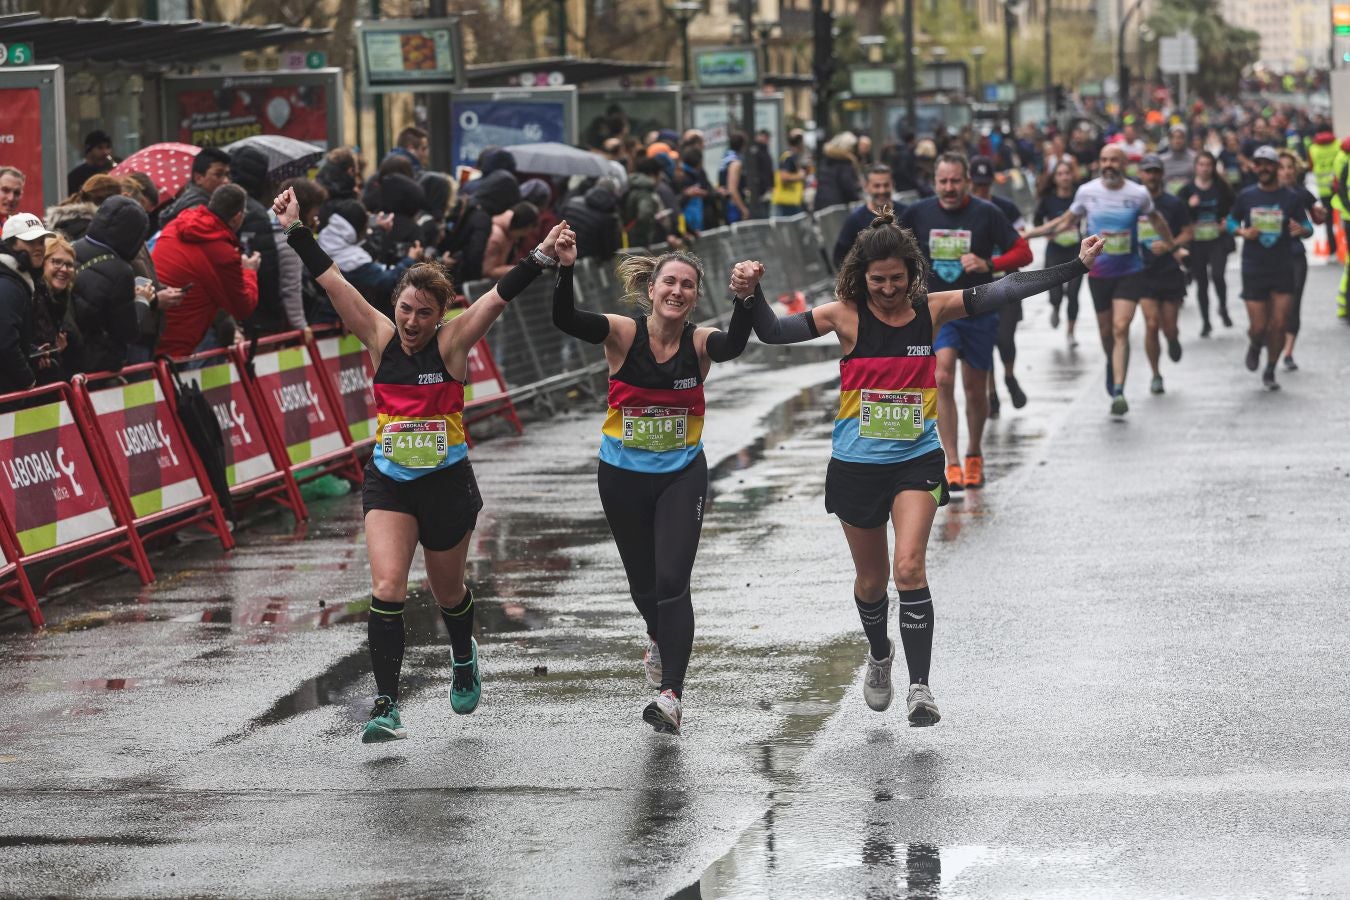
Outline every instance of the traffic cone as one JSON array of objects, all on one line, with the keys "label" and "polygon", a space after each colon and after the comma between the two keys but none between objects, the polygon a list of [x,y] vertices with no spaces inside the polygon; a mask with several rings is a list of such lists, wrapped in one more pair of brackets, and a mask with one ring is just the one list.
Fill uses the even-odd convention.
[{"label": "traffic cone", "polygon": [[1344,223],[1339,210],[1333,210],[1334,221],[1335,225],[1334,229],[1336,244],[1336,254],[1338,262],[1343,266],[1347,263],[1347,249]]},{"label": "traffic cone", "polygon": [[1330,254],[1330,250],[1324,236],[1318,236],[1314,242],[1314,255],[1321,258],[1327,258]]}]

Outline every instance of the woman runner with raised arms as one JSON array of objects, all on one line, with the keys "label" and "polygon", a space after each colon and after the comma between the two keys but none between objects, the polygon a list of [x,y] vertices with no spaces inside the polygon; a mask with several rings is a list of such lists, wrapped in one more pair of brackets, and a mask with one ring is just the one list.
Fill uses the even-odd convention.
[{"label": "woman runner with raised arms", "polygon": [[363,499],[366,538],[372,578],[372,597],[368,627],[369,646],[378,695],[361,740],[368,743],[406,738],[398,706],[399,677],[404,649],[404,612],[409,569],[418,543],[423,546],[428,581],[448,629],[452,648],[451,707],[459,715],[475,711],[481,694],[472,594],[463,582],[469,542],[482,503],[467,452],[462,416],[469,353],[513,299],[555,260],[547,256],[566,223],[554,227],[542,244],[451,323],[442,320],[456,292],[443,267],[429,262],[408,268],[393,291],[394,321],[375,310],[343,276],[300,219],[295,195],[289,188],[275,199],[273,208],[294,251],[328,296],[346,327],[361,341],[373,360],[378,429],[373,455],[364,472]]},{"label": "woman runner with raised arms", "polygon": [[[838,274],[834,301],[793,316],[778,319],[763,302],[753,305],[755,334],[767,344],[788,344],[835,332],[844,355],[840,362],[841,394],[825,488],[825,509],[839,517],[855,566],[854,598],[869,644],[863,692],[866,703],[877,712],[887,709],[892,699],[891,674],[895,643],[887,637],[889,573],[899,592],[901,638],[909,674],[908,721],[913,726],[935,725],[941,717],[928,684],[934,619],[926,571],[926,548],[936,509],[948,502],[943,452],[936,429],[936,373],[932,339],[943,324],[965,316],[985,313],[1083,275],[1103,248],[1100,236],[1083,239],[1077,259],[1047,269],[1019,272],[991,283],[961,290],[927,294],[924,256],[910,231],[899,227],[888,209],[860,233]],[[895,556],[888,574],[887,520],[895,530]],[[731,288],[738,295],[745,286],[733,276]]]},{"label": "woman runner with raised arms", "polygon": [[700,261],[679,251],[656,257],[629,257],[618,266],[627,300],[642,308],[644,316],[604,315],[575,308],[573,267],[577,255],[575,234],[567,229],[557,237],[556,250],[561,265],[553,300],[553,321],[563,332],[590,343],[603,344],[609,367],[608,410],[601,441],[598,481],[601,503],[621,557],[633,600],[645,622],[648,643],[644,658],[645,678],[661,693],[643,710],[643,719],[659,732],[678,734],[681,729],[683,684],[693,644],[694,618],[690,587],[708,488],[708,473],[701,440],[704,411],[703,383],[713,363],[739,357],[749,337],[756,279],[738,296],[727,332],[690,323],[704,282]]}]

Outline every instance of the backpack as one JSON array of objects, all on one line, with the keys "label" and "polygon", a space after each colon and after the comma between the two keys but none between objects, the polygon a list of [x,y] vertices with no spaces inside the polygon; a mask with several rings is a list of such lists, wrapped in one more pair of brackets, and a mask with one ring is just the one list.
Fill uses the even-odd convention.
[{"label": "backpack", "polygon": [[196,451],[224,515],[231,523],[236,521],[227,477],[224,437],[214,411],[196,382],[185,382],[179,378],[175,364],[168,357],[160,356],[166,361],[175,387],[177,412],[186,437]]}]

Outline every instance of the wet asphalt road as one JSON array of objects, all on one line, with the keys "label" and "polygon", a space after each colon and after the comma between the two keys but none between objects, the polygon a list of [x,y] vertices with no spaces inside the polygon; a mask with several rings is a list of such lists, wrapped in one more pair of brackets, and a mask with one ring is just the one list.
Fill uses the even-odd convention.
[{"label": "wet asphalt road", "polygon": [[204,543],[155,555],[158,582],[145,590],[122,574],[71,590],[44,607],[52,628],[35,637],[13,618],[0,631],[6,710],[0,758],[0,892],[6,896],[939,897],[1350,897],[1350,757],[1346,737],[1350,504],[1350,329],[1331,319],[1336,271],[1313,266],[1298,357],[1303,366],[1272,396],[1242,366],[1242,325],[1200,342],[1194,303],[1183,310],[1184,361],[1164,367],[1169,393],[1150,398],[1137,327],[1128,419],[1109,418],[1093,321],[1084,317],[1076,353],[1048,325],[1044,300],[1028,301],[1017,367],[1032,404],[991,424],[986,449],[990,486],[938,513],[928,558],[937,616],[933,685],[944,719],[935,729],[905,728],[902,704],[877,715],[860,701],[862,642],[844,539],[821,503],[836,367],[794,347],[788,367],[743,362],[716,368],[709,385],[708,456],[717,473],[694,582],[698,634],[681,739],[656,736],[641,721],[640,629],[596,498],[593,456],[601,406],[478,445],[471,454],[487,503],[471,554],[485,681],[483,706],[466,719],[449,712],[449,651],[428,595],[412,597],[402,704],[411,739],[390,746],[358,743],[372,692],[363,639],[368,579],[355,496],[320,502],[303,537],[279,516],[253,517],[229,560]]}]

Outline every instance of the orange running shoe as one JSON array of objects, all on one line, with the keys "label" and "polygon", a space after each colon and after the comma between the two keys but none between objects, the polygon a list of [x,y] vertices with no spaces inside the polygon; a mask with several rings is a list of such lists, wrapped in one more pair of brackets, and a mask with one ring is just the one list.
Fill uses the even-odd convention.
[{"label": "orange running shoe", "polygon": [[964,486],[964,480],[962,468],[959,464],[951,464],[946,467],[946,476],[949,492],[959,492],[963,490]]},{"label": "orange running shoe", "polygon": [[983,461],[981,456],[973,456],[967,455],[965,459],[964,478],[965,486],[969,488],[980,488],[984,485],[983,472]]}]

